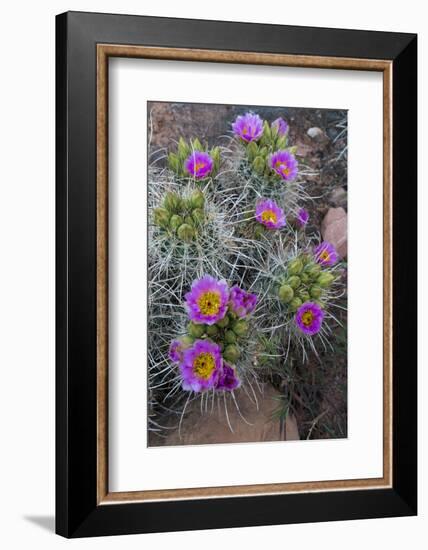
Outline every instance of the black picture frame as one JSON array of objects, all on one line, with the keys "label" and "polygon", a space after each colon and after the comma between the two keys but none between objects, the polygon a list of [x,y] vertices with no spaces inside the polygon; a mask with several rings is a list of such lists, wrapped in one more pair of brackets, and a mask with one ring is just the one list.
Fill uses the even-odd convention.
[{"label": "black picture frame", "polygon": [[[417,213],[417,35],[411,34],[132,16],[69,12],[57,16],[56,21],[56,406],[56,533],[66,537],[77,537],[341,520],[415,515],[417,511],[417,297],[416,293]],[[392,61],[393,97],[392,120],[392,254],[393,261],[392,324],[393,479],[391,488],[329,491],[222,498],[97,504],[97,455],[96,240],[97,236],[96,213],[97,131],[96,106],[96,47],[99,43],[213,50],[240,51]]]}]

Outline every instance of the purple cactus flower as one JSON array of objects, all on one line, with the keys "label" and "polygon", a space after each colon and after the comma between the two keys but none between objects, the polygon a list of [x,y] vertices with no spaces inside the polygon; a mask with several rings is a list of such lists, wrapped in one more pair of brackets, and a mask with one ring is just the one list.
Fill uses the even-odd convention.
[{"label": "purple cactus flower", "polygon": [[284,136],[288,133],[289,127],[287,121],[280,117],[278,118],[272,122],[271,127],[272,129],[276,129],[279,136]]},{"label": "purple cactus flower", "polygon": [[185,162],[184,166],[186,170],[190,175],[196,179],[202,179],[208,176],[213,170],[214,162],[210,155],[208,153],[200,151],[194,151],[190,155]]},{"label": "purple cactus flower", "polygon": [[295,321],[299,329],[305,334],[310,336],[315,334],[319,332],[321,328],[322,323],[324,316],[324,312],[320,306],[316,303],[312,302],[306,302],[297,309],[295,316]]},{"label": "purple cactus flower", "polygon": [[229,290],[226,281],[222,280],[218,280],[208,275],[206,275],[200,279],[193,282],[191,289],[185,296],[186,302],[185,306],[192,321],[199,324],[212,325],[225,317],[227,311],[229,299]]},{"label": "purple cactus flower", "polygon": [[339,257],[337,252],[335,248],[331,243],[324,241],[317,246],[314,251],[316,261],[320,264],[324,266],[332,266],[338,261]]},{"label": "purple cactus flower", "polygon": [[259,115],[252,113],[247,113],[244,115],[239,115],[236,119],[232,126],[233,132],[239,137],[246,142],[256,141],[262,136],[263,132],[263,122]]},{"label": "purple cactus flower", "polygon": [[299,209],[296,220],[298,225],[301,227],[303,227],[308,223],[309,219],[309,213],[306,209],[302,208],[300,209]]},{"label": "purple cactus flower", "polygon": [[230,308],[237,316],[241,318],[246,316],[253,312],[256,306],[258,298],[256,294],[253,294],[241,289],[235,285],[230,290]]},{"label": "purple cactus flower", "polygon": [[232,391],[237,388],[241,385],[241,383],[234,368],[225,362],[223,362],[223,367],[222,372],[219,377],[216,387],[216,390]]},{"label": "purple cactus flower", "polygon": [[269,160],[269,164],[272,170],[277,174],[283,179],[287,181],[291,181],[295,179],[297,175],[298,171],[298,164],[296,159],[293,154],[286,150],[279,150],[270,155]]},{"label": "purple cactus flower", "polygon": [[196,340],[192,346],[184,351],[183,359],[179,366],[182,379],[182,388],[187,391],[192,391],[199,392],[216,387],[220,376],[222,374],[223,362],[220,347],[210,340]]},{"label": "purple cactus flower", "polygon": [[286,220],[285,215],[282,209],[277,205],[275,201],[268,199],[263,199],[256,204],[255,218],[258,222],[262,224],[269,229],[280,229],[286,225]]}]

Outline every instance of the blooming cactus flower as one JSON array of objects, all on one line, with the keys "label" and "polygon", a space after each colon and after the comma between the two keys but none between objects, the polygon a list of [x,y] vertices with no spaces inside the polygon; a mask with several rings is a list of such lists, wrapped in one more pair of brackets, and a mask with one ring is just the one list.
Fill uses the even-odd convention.
[{"label": "blooming cactus flower", "polygon": [[309,219],[309,213],[306,209],[302,208],[300,209],[299,209],[296,220],[299,226],[302,227],[303,227],[308,223]]},{"label": "blooming cactus flower", "polygon": [[289,127],[288,123],[282,118],[280,117],[278,118],[272,122],[271,127],[274,129],[276,129],[279,136],[283,136],[287,134]]},{"label": "blooming cactus flower", "polygon": [[309,335],[313,335],[319,332],[321,328],[322,322],[324,317],[324,313],[321,307],[317,303],[311,302],[304,302],[297,310],[295,316],[295,321],[298,327],[304,334]]},{"label": "blooming cactus flower", "polygon": [[286,220],[285,215],[282,209],[277,205],[275,201],[269,199],[265,199],[258,202],[256,206],[255,217],[258,222],[262,224],[269,229],[279,229],[286,225]]},{"label": "blooming cactus flower", "polygon": [[239,317],[244,317],[253,312],[256,306],[258,298],[256,294],[249,293],[235,285],[230,290],[230,307],[233,312]]},{"label": "blooming cactus flower", "polygon": [[222,280],[217,280],[209,275],[206,275],[200,279],[193,282],[191,289],[185,296],[186,303],[185,305],[189,315],[190,320],[196,323],[201,323],[211,325],[224,318],[227,311],[229,299],[229,290],[226,281]]},{"label": "blooming cactus flower", "polygon": [[262,136],[263,132],[263,122],[259,115],[251,113],[245,113],[247,114],[238,116],[232,126],[234,133],[243,140],[247,142],[256,141]]},{"label": "blooming cactus flower", "polygon": [[269,164],[272,170],[283,179],[287,181],[295,180],[298,170],[298,164],[296,159],[293,154],[286,150],[280,150],[271,154],[269,158]]},{"label": "blooming cactus flower", "polygon": [[209,340],[196,340],[192,347],[184,351],[183,359],[179,366],[182,379],[182,388],[187,391],[193,391],[198,392],[210,389],[216,387],[220,376],[222,373],[223,363],[220,346]]},{"label": "blooming cactus flower", "polygon": [[202,179],[208,176],[213,170],[214,162],[210,155],[208,153],[200,151],[194,151],[187,159],[184,164],[185,170],[193,177],[197,179]]},{"label": "blooming cactus flower", "polygon": [[235,389],[239,387],[241,383],[238,377],[234,368],[223,361],[223,368],[218,380],[216,387],[217,390],[233,391]]},{"label": "blooming cactus flower", "polygon": [[317,246],[314,251],[316,261],[320,264],[324,266],[332,266],[338,261],[339,257],[337,252],[334,246],[330,243],[324,241]]}]

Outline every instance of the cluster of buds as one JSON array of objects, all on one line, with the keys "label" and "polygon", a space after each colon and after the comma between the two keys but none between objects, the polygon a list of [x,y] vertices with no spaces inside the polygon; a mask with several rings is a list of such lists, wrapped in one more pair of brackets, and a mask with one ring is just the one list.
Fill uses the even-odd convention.
[{"label": "cluster of buds", "polygon": [[290,311],[294,313],[306,302],[316,302],[322,309],[324,306],[323,297],[328,289],[334,281],[335,277],[333,273],[325,268],[317,261],[317,257],[312,256],[308,254],[301,254],[290,261],[286,267],[286,273],[278,290],[278,295],[281,302],[287,305]]},{"label": "cluster of buds", "polygon": [[247,292],[236,286],[230,288],[225,280],[218,280],[208,275],[194,281],[190,290],[185,297],[185,305],[189,318],[186,334],[171,343],[170,352],[170,359],[178,364],[182,378],[184,389],[191,389],[195,391],[212,388],[222,390],[231,390],[238,386],[240,382],[235,367],[241,356],[242,347],[248,337],[249,327],[248,318],[255,309],[257,302],[257,296]]},{"label": "cluster of buds", "polygon": [[180,136],[176,153],[172,152],[168,153],[168,167],[180,178],[191,178],[197,181],[205,180],[209,177],[213,177],[219,172],[221,158],[219,147],[215,147],[208,151],[207,143],[204,147],[197,138],[192,140],[188,143]]},{"label": "cluster of buds", "polygon": [[153,222],[157,227],[171,235],[175,235],[183,242],[189,243],[195,240],[198,234],[198,230],[204,223],[206,219],[205,206],[205,198],[203,193],[200,189],[196,189],[186,198],[175,192],[167,192],[163,200],[162,205],[153,210]]},{"label": "cluster of buds", "polygon": [[284,180],[289,181],[295,179],[297,172],[297,162],[295,158],[297,147],[292,147],[286,148],[287,144],[288,124],[284,119],[278,118],[270,124],[265,120],[264,122],[257,114],[251,113],[247,113],[238,117],[232,125],[233,132],[245,146],[247,160],[253,170],[258,174],[267,177],[279,177]]}]

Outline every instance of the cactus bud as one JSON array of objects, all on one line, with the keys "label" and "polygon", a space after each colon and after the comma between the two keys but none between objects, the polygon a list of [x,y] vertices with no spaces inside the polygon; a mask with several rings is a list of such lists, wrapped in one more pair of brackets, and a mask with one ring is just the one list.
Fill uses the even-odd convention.
[{"label": "cactus bud", "polygon": [[257,144],[253,141],[251,141],[247,146],[247,156],[249,161],[251,162],[255,159],[258,154],[259,149],[258,148]]},{"label": "cactus bud", "polygon": [[308,276],[312,279],[316,279],[319,275],[321,271],[321,266],[318,264],[307,264],[305,271],[307,272]]},{"label": "cactus bud", "polygon": [[195,235],[195,231],[194,230],[191,226],[186,223],[184,223],[178,228],[177,233],[178,237],[185,242],[190,242],[194,239]]},{"label": "cactus bud", "polygon": [[302,304],[303,303],[301,299],[297,297],[294,297],[289,304],[291,311],[295,312]]},{"label": "cactus bud", "polygon": [[216,173],[219,169],[221,160],[220,148],[219,147],[215,147],[211,150],[210,155],[214,162],[214,170]]},{"label": "cactus bud", "polygon": [[271,140],[272,136],[271,128],[267,121],[264,121],[263,136],[268,143]]},{"label": "cactus bud", "polygon": [[165,208],[159,207],[154,209],[153,214],[153,218],[155,225],[159,226],[160,227],[165,228],[168,226],[170,214],[169,213]]},{"label": "cactus bud", "polygon": [[305,284],[309,283],[310,278],[308,274],[304,272],[300,274],[301,281]]},{"label": "cactus bud", "polygon": [[191,346],[194,342],[194,338],[193,338],[190,336],[186,335],[179,338],[179,340],[181,343],[183,348],[187,348]]},{"label": "cactus bud", "polygon": [[195,138],[192,142],[192,146],[195,151],[203,151],[204,149],[201,143],[198,138]]},{"label": "cactus bud", "polygon": [[226,315],[225,317],[217,322],[216,325],[221,328],[226,328],[229,324],[229,317]]},{"label": "cactus bud", "polygon": [[310,301],[310,295],[308,291],[303,289],[300,289],[298,293],[298,297],[304,302]]},{"label": "cactus bud", "polygon": [[285,284],[287,284],[294,290],[298,288],[300,286],[301,282],[300,278],[298,276],[294,275],[294,276],[289,277]]},{"label": "cactus bud", "polygon": [[178,173],[180,172],[181,163],[180,160],[176,154],[171,152],[168,156],[168,166],[173,172]]},{"label": "cactus bud", "polygon": [[261,148],[259,154],[261,156],[265,159],[266,159],[268,152],[268,148],[265,146]]},{"label": "cactus bud", "polygon": [[294,296],[294,292],[292,287],[288,285],[285,284],[280,287],[278,292],[279,298],[282,302],[287,303],[288,303],[292,300]]},{"label": "cactus bud", "polygon": [[198,189],[195,189],[191,194],[189,198],[189,203],[191,208],[194,209],[203,209],[204,207],[205,201],[205,197],[202,191]]},{"label": "cactus bud", "polygon": [[328,272],[324,272],[319,275],[319,276],[317,280],[318,285],[323,288],[325,288],[329,287],[334,280],[335,278],[333,274]]},{"label": "cactus bud", "polygon": [[276,149],[283,149],[286,147],[287,141],[287,136],[285,135],[280,137],[279,137],[276,142]]},{"label": "cactus bud", "polygon": [[180,215],[175,214],[170,218],[169,223],[169,225],[173,231],[177,231],[178,227],[183,224],[183,220]]},{"label": "cactus bud", "polygon": [[204,325],[191,322],[187,325],[187,329],[190,336],[194,338],[201,338],[205,331],[205,329]]},{"label": "cactus bud", "polygon": [[206,327],[206,332],[208,336],[213,337],[217,335],[219,331],[218,327],[215,325],[210,325]]},{"label": "cactus bud", "polygon": [[298,148],[297,146],[291,146],[293,147],[289,147],[288,150],[291,154],[296,155]]},{"label": "cactus bud", "polygon": [[226,343],[231,344],[232,344],[236,343],[237,339],[236,333],[231,330],[227,330],[225,334],[225,339]]},{"label": "cactus bud", "polygon": [[257,156],[254,160],[252,164],[253,167],[255,171],[259,174],[263,174],[265,167],[266,166],[265,161],[261,156]]},{"label": "cactus bud", "polygon": [[192,213],[192,218],[196,225],[202,225],[205,220],[205,214],[203,210],[198,208],[199,209],[194,209]]},{"label": "cactus bud", "polygon": [[248,332],[248,324],[246,321],[242,320],[238,320],[233,323],[232,327],[233,331],[237,336],[242,337],[246,336]]},{"label": "cactus bud", "polygon": [[294,258],[288,265],[288,273],[291,275],[299,275],[302,271],[303,267],[303,263],[301,259],[299,258]]},{"label": "cactus bud", "polygon": [[310,293],[311,297],[315,299],[319,299],[321,296],[323,292],[323,290],[320,286],[316,285],[315,285],[310,288]]},{"label": "cactus bud", "polygon": [[230,344],[225,347],[223,354],[223,358],[228,362],[235,364],[241,355],[237,346],[233,344]]},{"label": "cactus bud", "polygon": [[182,205],[182,201],[180,196],[176,193],[171,191],[166,193],[163,203],[164,207],[168,210],[173,213],[179,213],[181,209]]},{"label": "cactus bud", "polygon": [[187,158],[190,154],[190,148],[183,138],[181,137],[180,137],[177,148],[178,156],[182,161],[186,160]]}]

